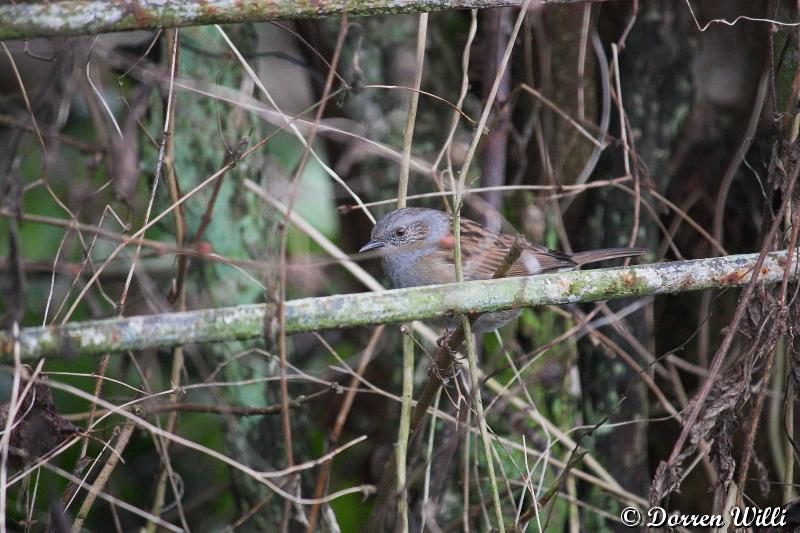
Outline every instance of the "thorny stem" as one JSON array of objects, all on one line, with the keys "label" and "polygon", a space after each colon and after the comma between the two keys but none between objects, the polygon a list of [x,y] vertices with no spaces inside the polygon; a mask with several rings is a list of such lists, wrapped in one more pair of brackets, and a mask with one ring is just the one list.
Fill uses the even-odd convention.
[{"label": "thorny stem", "polygon": [[[161,443],[162,464],[157,482],[150,513],[157,517],[161,515],[165,497],[168,475],[177,501],[179,501],[177,488],[171,467],[168,463],[169,459],[169,441],[164,439]],[[170,130],[166,138],[166,148],[164,160],[165,175],[171,203],[176,202],[181,195],[174,164],[175,160],[174,127],[175,109],[172,105],[168,111],[170,115],[167,120],[170,125]],[[177,260],[173,300],[178,311],[186,311],[185,279],[188,271],[188,256],[180,255]],[[182,346],[178,346],[173,349],[171,376],[171,388],[179,387],[181,375],[184,365],[184,352]],[[176,242],[176,247],[181,248],[184,243],[186,226],[182,206],[175,210]],[[180,65],[179,57],[180,51],[176,33],[167,33],[167,50],[174,50],[173,59],[175,73]],[[166,430],[173,433],[177,425],[178,411],[171,411],[167,419]],[[150,522],[147,526],[146,533],[153,533],[156,527],[156,523]],[[178,394],[174,394],[170,401],[177,402]],[[216,181],[217,186],[222,183],[222,178]],[[209,209],[214,205],[212,200]]]},{"label": "thorny stem", "polygon": [[[682,431],[674,445],[667,463],[662,463],[662,467],[669,468],[674,467],[678,461],[683,447],[687,440],[692,429],[697,421],[706,399],[722,368],[723,362],[746,311],[748,303],[757,283],[757,277],[753,276],[740,296],[738,305],[733,318],[723,339],[713,359],[707,376],[702,388],[695,398],[691,410],[686,418]],[[800,170],[800,164],[796,164],[793,169],[788,181],[783,200],[770,228],[763,241],[762,249],[755,262],[753,270],[758,273],[764,264],[770,244],[774,239],[792,196]],[[787,264],[786,268],[796,275],[794,264]]]},{"label": "thorny stem", "polygon": [[[787,323],[788,311],[786,305],[789,277],[789,268],[787,268],[780,288],[778,318],[774,323],[768,338],[769,345],[767,357],[759,390],[751,417],[750,429],[747,435],[740,465],[740,471],[737,486],[737,501],[741,504],[747,478],[755,437],[759,424],[764,401],[777,351],[774,340],[783,335]],[[791,265],[792,255],[797,244],[800,227],[800,210],[796,210],[792,225],[792,230],[787,251],[787,259]]]}]

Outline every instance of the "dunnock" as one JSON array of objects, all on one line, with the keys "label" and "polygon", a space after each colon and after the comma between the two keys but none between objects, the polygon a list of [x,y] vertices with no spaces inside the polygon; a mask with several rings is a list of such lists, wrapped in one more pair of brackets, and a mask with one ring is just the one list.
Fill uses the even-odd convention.
[{"label": "dunnock", "polygon": [[[455,282],[453,217],[445,212],[426,208],[402,208],[389,213],[380,219],[373,228],[370,241],[358,251],[362,252],[381,248],[384,273],[395,288],[399,288]],[[472,220],[461,217],[461,252],[463,277],[465,281],[489,279],[503,263],[515,240],[513,235],[493,232]],[[570,254],[553,251],[536,244],[526,243],[521,255],[508,271],[507,276],[526,276],[554,272],[574,270],[585,264],[612,259],[639,256],[647,251],[642,248],[610,248]],[[481,315],[474,324],[474,332],[493,331],[518,315],[520,310],[512,309]],[[446,327],[453,330],[460,322],[459,318],[445,320]]]}]

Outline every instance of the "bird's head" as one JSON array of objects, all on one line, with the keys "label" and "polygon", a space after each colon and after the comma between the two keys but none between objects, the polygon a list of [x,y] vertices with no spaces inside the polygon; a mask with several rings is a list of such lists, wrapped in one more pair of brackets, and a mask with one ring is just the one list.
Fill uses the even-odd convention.
[{"label": "bird's head", "polygon": [[358,251],[363,252],[380,248],[409,250],[423,248],[428,244],[432,244],[438,242],[450,232],[450,217],[445,213],[433,209],[421,208],[402,208],[391,212],[381,218],[374,226],[371,235],[371,240]]}]

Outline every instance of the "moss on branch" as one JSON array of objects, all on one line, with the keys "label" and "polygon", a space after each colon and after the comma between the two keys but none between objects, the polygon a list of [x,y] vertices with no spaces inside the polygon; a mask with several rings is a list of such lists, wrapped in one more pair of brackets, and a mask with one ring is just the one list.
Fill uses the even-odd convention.
[{"label": "moss on branch", "polygon": [[[424,12],[448,9],[488,8],[520,5],[519,0],[324,0],[308,2],[288,0],[174,0],[167,2],[160,0],[69,0],[29,3],[21,0],[0,5],[0,40],[73,35],[225,23],[253,22],[287,18],[314,18],[347,13],[353,15],[370,15]],[[542,0],[543,3],[559,4],[599,0]]]},{"label": "moss on branch", "polygon": [[[739,286],[749,281],[757,254],[743,255],[627,267],[561,273],[519,278],[509,278],[394,290],[377,293],[348,294],[288,301],[285,307],[287,333],[293,333],[430,319],[450,315],[487,312],[513,308],[592,301]],[[174,346],[184,344],[249,339],[261,336],[266,317],[274,314],[274,305],[253,305],[71,323],[61,327],[35,327],[22,330],[19,338],[22,358],[57,357]],[[782,280],[786,263],[786,252],[773,252],[767,256],[759,275],[760,283],[771,284]],[[8,333],[0,333],[0,357],[8,358],[13,348],[13,340]]]}]

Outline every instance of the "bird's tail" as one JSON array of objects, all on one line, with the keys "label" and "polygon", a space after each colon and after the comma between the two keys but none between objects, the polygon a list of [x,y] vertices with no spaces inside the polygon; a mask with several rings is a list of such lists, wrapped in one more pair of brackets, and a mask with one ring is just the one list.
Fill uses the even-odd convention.
[{"label": "bird's tail", "polygon": [[622,247],[620,248],[613,248],[601,249],[577,253],[570,258],[580,266],[587,264],[606,260],[639,256],[649,251],[645,248]]}]

